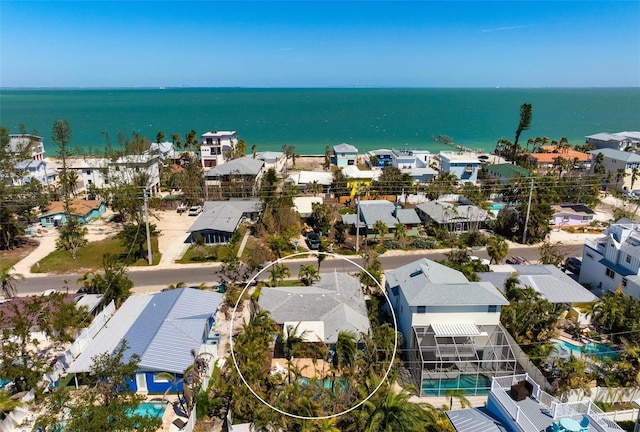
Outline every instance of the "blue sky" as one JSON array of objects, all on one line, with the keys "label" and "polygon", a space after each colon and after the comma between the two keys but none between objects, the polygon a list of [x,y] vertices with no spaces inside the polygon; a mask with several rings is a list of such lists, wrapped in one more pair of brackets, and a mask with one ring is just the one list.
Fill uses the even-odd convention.
[{"label": "blue sky", "polygon": [[527,1],[319,2],[244,2],[64,1],[0,1],[0,87],[154,87],[158,86],[221,87],[334,87],[353,86],[406,87],[640,87],[640,1]]}]

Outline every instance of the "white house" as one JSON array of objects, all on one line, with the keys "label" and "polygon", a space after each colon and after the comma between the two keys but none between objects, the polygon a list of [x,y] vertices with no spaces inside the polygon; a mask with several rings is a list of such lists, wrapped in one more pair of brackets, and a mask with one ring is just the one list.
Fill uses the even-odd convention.
[{"label": "white house", "polygon": [[640,300],[640,225],[632,221],[623,218],[613,224],[605,231],[605,235],[597,240],[585,239],[585,244],[583,250],[583,259],[579,277],[579,282],[583,284],[590,284],[595,290],[613,291],[620,287],[625,294]]},{"label": "white house", "polygon": [[147,154],[138,155],[128,155],[119,157],[118,160],[107,162],[107,174],[109,181],[119,184],[131,184],[137,179],[144,175],[146,178],[145,186],[154,194],[159,192],[160,178],[158,155]]},{"label": "white house", "polygon": [[[594,150],[587,152],[593,155],[592,171],[596,169],[597,163],[595,162],[599,153],[603,156],[601,164],[608,172],[612,172],[613,176],[609,185],[620,192],[633,190],[636,184],[640,184],[639,179],[634,179],[632,174],[634,169],[640,169],[640,155],[634,153],[608,148],[601,148],[603,149]],[[622,169],[626,172],[624,178],[616,178],[618,169]]]},{"label": "white house", "polygon": [[625,150],[628,146],[636,147],[640,147],[640,132],[634,132],[622,131],[624,132],[612,133],[599,133],[592,135],[586,136],[586,144],[592,145],[599,149],[608,148],[618,150]]},{"label": "white house", "polygon": [[257,152],[254,159],[260,160],[264,162],[264,169],[268,170],[272,168],[277,172],[281,172],[284,168],[286,161],[286,159],[283,152],[273,151],[267,151],[263,152]]},{"label": "white house", "polygon": [[86,158],[71,159],[67,161],[67,169],[74,170],[78,176],[79,189],[85,189],[92,185],[100,189],[109,187],[109,182],[107,174],[109,159],[107,158],[96,158],[84,157]]},{"label": "white house", "polygon": [[443,172],[448,172],[455,175],[462,183],[470,182],[476,184],[478,172],[481,162],[474,153],[462,152],[447,152],[443,151],[439,154],[441,170]]},{"label": "white house", "polygon": [[43,138],[39,136],[31,134],[9,134],[9,148],[11,153],[18,154],[27,149],[29,154],[33,160],[43,160],[45,151],[44,149]]},{"label": "white house", "polygon": [[48,185],[56,183],[58,174],[58,170],[55,168],[48,168],[45,160],[39,159],[28,159],[16,163],[14,167],[15,176],[13,180],[14,185],[23,185],[32,181],[35,180],[44,185]]},{"label": "white house", "polygon": [[425,150],[402,150],[392,149],[392,162],[393,166],[402,169],[425,168],[429,167],[429,164],[431,155],[429,151]]},{"label": "white house", "polygon": [[385,273],[386,277],[385,288],[397,318],[399,330],[403,336],[403,348],[407,351],[409,369],[422,396],[443,396],[448,389],[461,389],[472,395],[486,394],[491,382],[491,377],[512,374],[516,371],[517,363],[505,331],[500,323],[500,310],[509,303],[493,284],[486,282],[469,282],[461,272],[424,258]]},{"label": "white house", "polygon": [[228,153],[235,151],[238,141],[236,131],[210,131],[205,133],[201,136],[202,140],[200,147],[200,155],[203,169],[214,167],[225,163]]}]

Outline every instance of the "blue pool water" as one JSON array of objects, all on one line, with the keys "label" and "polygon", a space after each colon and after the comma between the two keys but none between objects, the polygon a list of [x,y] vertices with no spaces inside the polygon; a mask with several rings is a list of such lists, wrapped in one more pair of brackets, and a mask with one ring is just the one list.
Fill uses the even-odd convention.
[{"label": "blue pool water", "polygon": [[490,210],[495,211],[499,211],[508,204],[504,203],[492,203],[489,207]]},{"label": "blue pool water", "polygon": [[552,339],[560,351],[570,351],[576,356],[581,356],[583,352],[590,356],[605,357],[616,361],[619,357],[618,354],[613,350],[604,344],[592,342],[584,345],[582,348],[567,341],[556,339]]},{"label": "blue pool water", "polygon": [[8,380],[1,378],[0,379],[0,390],[4,389],[6,385],[10,383],[11,381],[12,380]]},{"label": "blue pool water", "polygon": [[143,416],[162,418],[167,407],[167,403],[161,402],[153,402],[149,403],[143,403],[139,404],[133,412],[133,414]]},{"label": "blue pool water", "polygon": [[465,390],[468,395],[482,395],[487,394],[491,386],[491,378],[484,375],[460,375],[459,378],[443,379],[426,379],[422,381],[422,391],[424,395],[435,396],[444,396],[446,391],[450,389],[458,389]]},{"label": "blue pool water", "polygon": [[[315,381],[318,385],[322,385],[326,389],[331,389],[332,383],[332,379],[327,378]],[[340,388],[344,388],[348,385],[347,380],[340,378],[336,378],[336,388],[339,384]],[[303,385],[307,385],[310,383],[310,379],[302,377],[297,380]]]}]

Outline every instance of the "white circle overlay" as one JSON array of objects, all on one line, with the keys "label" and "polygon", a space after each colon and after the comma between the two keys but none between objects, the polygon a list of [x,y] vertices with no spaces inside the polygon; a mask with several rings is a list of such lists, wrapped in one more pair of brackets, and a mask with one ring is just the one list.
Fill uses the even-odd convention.
[{"label": "white circle overlay", "polygon": [[[348,413],[358,408],[371,398],[385,382],[393,366],[397,352],[398,338],[398,328],[396,316],[388,296],[379,281],[368,271],[360,265],[343,255],[325,252],[313,251],[305,251],[296,253],[283,257],[271,262],[252,277],[246,284],[234,306],[231,316],[231,320],[229,330],[230,350],[234,366],[244,384],[257,399],[270,408],[284,415],[303,420],[319,420],[335,418]],[[341,412],[336,413],[324,416],[303,416],[287,412],[276,407],[263,400],[251,387],[247,382],[241,372],[234,353],[233,328],[237,308],[245,293],[250,286],[257,278],[263,272],[273,266],[292,258],[313,255],[317,256],[322,255],[333,257],[348,262],[366,273],[377,285],[389,304],[394,326],[394,348],[392,356],[384,375],[374,390],[365,398],[355,405]]]}]

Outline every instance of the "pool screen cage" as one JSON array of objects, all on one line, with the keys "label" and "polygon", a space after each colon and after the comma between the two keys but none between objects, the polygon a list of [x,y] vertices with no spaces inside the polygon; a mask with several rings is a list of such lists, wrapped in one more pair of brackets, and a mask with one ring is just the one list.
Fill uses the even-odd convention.
[{"label": "pool screen cage", "polygon": [[505,334],[506,330],[499,325],[482,325],[464,324],[444,325],[433,324],[427,326],[413,327],[412,344],[408,354],[409,368],[415,384],[420,390],[421,396],[445,396],[447,390],[464,390],[467,395],[486,395],[490,389],[492,377],[516,374],[517,363],[511,347]]}]

